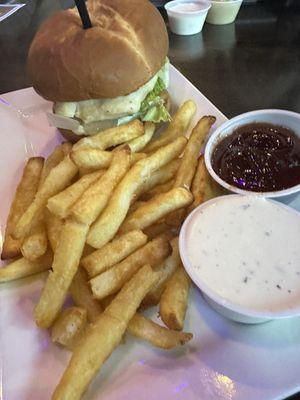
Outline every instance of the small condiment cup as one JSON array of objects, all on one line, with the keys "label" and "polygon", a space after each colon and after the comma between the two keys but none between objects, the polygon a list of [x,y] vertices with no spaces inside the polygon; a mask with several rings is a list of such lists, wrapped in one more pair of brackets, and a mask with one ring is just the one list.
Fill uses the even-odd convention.
[{"label": "small condiment cup", "polygon": [[211,24],[218,25],[222,25],[229,24],[235,21],[243,0],[211,0],[211,7],[208,13],[206,21]]},{"label": "small condiment cup", "polygon": [[226,136],[231,134],[235,129],[243,125],[258,122],[263,122],[286,127],[291,129],[296,135],[300,137],[300,114],[291,111],[272,109],[268,109],[264,110],[260,110],[248,112],[235,117],[229,120],[216,129],[209,138],[205,150],[205,163],[208,171],[214,180],[227,190],[231,192],[243,195],[256,195],[268,198],[277,198],[280,200],[288,201],[291,197],[300,191],[300,184],[294,186],[283,190],[267,192],[256,192],[240,189],[224,181],[214,170],[211,163],[211,160],[214,149],[218,142]]},{"label": "small condiment cup", "polygon": [[175,0],[169,2],[165,4],[165,8],[167,12],[169,21],[170,30],[174,33],[180,35],[192,35],[201,32],[204,23],[207,15],[208,10],[210,9],[211,5],[210,1],[206,0]]},{"label": "small condiment cup", "polygon": [[[217,197],[203,203],[192,211],[184,222],[181,229],[179,237],[179,248],[180,256],[186,271],[194,283],[201,291],[203,296],[207,302],[212,308],[225,317],[236,322],[248,324],[253,324],[264,323],[272,320],[295,317],[300,315],[300,302],[299,298],[295,299],[292,307],[287,306],[283,301],[281,310],[259,310],[255,307],[248,307],[242,306],[228,299],[228,300],[216,292],[214,285],[208,285],[202,278],[200,273],[196,271],[195,266],[191,261],[188,250],[188,244],[191,237],[191,231],[192,227],[203,228],[202,221],[203,215],[210,206],[216,207],[220,203],[224,202],[230,203],[240,196],[234,194]],[[294,214],[294,218],[298,218],[300,224],[300,213],[292,208],[272,200],[267,199],[266,201],[277,205],[284,210],[286,210],[290,213]],[[233,246],[232,257],[236,257],[239,250],[236,243]],[[258,299],[260,295],[260,286],[257,284],[256,288]],[[226,273],[226,270],[220,270],[220,274]],[[216,243],[218,243],[218,237],[215,237]]]}]

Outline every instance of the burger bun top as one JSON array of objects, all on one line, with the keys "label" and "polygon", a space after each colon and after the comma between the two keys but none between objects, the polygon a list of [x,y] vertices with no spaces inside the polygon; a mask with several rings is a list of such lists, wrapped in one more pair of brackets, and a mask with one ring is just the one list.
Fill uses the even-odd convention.
[{"label": "burger bun top", "polygon": [[168,36],[164,21],[156,8],[147,0],[88,0],[87,7],[92,25],[91,29],[83,29],[77,9],[71,9],[58,12],[43,23],[34,38],[29,51],[27,63],[28,71],[32,83],[36,91],[43,97],[51,101],[58,102],[76,101],[123,96],[133,92],[152,78],[162,66],[168,51]]}]

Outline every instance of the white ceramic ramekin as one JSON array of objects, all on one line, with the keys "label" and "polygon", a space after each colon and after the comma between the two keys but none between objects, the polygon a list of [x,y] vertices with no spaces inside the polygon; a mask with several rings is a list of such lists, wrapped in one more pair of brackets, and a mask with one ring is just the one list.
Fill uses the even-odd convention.
[{"label": "white ceramic ramekin", "polygon": [[[190,228],[193,226],[197,226],[201,227],[201,219],[205,210],[208,206],[215,205],[219,202],[226,201],[230,201],[237,197],[237,195],[227,195],[212,199],[198,206],[186,219],[181,229],[179,237],[179,246],[180,256],[186,271],[195,284],[201,291],[203,296],[210,305],[214,309],[225,317],[236,322],[251,324],[263,323],[271,320],[294,317],[300,315],[300,307],[299,300],[295,306],[277,311],[267,311],[257,310],[254,308],[247,308],[225,299],[216,292],[213,287],[206,284],[197,271],[188,256],[188,244],[190,233]],[[287,209],[300,219],[300,213],[297,211],[285,205],[280,206]],[[257,296],[259,296],[259,286],[257,289]],[[272,202],[274,200],[267,200]]]},{"label": "white ceramic ramekin", "polygon": [[300,137],[300,114],[289,111],[272,109],[262,110],[248,112],[235,117],[229,120],[223,124],[213,132],[208,141],[205,150],[205,164],[211,176],[222,186],[229,191],[232,192],[243,195],[248,194],[252,194],[262,196],[268,198],[286,198],[300,191],[300,184],[283,190],[268,192],[253,192],[241,189],[238,188],[224,181],[212,168],[211,159],[213,151],[217,143],[223,138],[231,133],[237,128],[243,125],[256,122],[264,122],[287,127],[293,130],[296,135]]}]

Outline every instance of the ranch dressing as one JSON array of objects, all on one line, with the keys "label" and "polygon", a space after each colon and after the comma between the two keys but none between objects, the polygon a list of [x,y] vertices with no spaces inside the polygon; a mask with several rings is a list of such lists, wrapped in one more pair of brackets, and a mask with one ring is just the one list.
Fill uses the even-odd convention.
[{"label": "ranch dressing", "polygon": [[300,304],[300,214],[282,206],[278,203],[255,196],[226,196],[204,207],[192,220],[187,233],[187,257],[195,272],[206,286],[230,303],[259,311],[268,311],[272,312],[290,309]]}]

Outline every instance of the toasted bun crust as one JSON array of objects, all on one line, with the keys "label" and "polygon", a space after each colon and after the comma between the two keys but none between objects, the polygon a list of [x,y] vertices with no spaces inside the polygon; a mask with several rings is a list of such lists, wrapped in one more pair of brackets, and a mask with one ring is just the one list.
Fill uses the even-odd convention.
[{"label": "toasted bun crust", "polygon": [[88,99],[107,98],[112,98],[131,93],[147,82],[162,66],[168,51],[168,34],[163,20],[157,9],[147,0],[88,0],[87,6],[93,27],[84,31],[77,9],[67,10],[56,13],[42,24],[31,44],[27,60],[28,73],[35,89],[40,95],[51,101],[79,101]]},{"label": "toasted bun crust", "polygon": [[[76,142],[86,136],[84,135],[78,135],[73,132],[70,130],[65,129],[57,128],[58,130],[65,139],[69,142],[76,143]],[[164,104],[168,111],[172,110],[171,109],[171,100],[169,94],[167,90],[165,90],[161,93],[161,97],[164,101]]]}]

